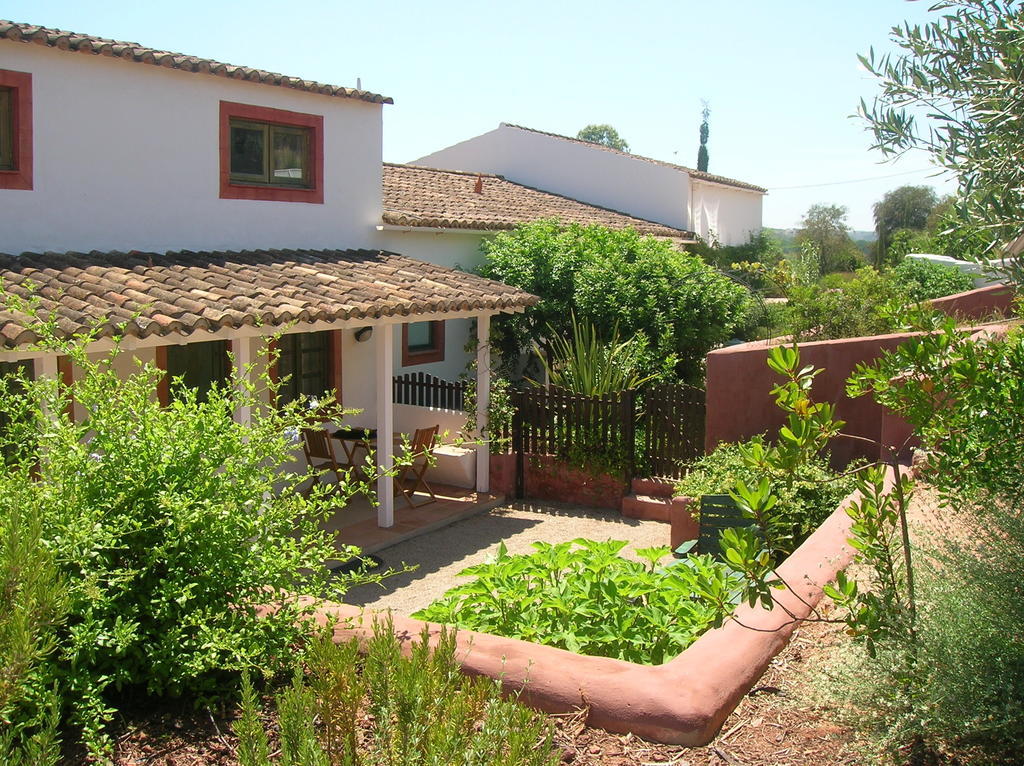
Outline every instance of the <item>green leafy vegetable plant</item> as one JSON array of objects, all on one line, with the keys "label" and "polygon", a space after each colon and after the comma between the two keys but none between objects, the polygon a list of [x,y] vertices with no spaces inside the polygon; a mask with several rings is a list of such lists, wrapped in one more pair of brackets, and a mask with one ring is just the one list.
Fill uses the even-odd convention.
[{"label": "green leafy vegetable plant", "polygon": [[512,556],[502,543],[493,561],[466,568],[459,575],[475,579],[449,590],[441,599],[413,615],[418,618],[551,645],[578,653],[611,657],[646,664],[659,664],[676,656],[709,627],[720,624],[739,598],[742,582],[729,566],[707,555],[664,561],[671,553],[669,548],[649,548],[636,551],[642,563],[619,555],[627,542],[579,539],[557,544],[534,542],[535,553]]}]

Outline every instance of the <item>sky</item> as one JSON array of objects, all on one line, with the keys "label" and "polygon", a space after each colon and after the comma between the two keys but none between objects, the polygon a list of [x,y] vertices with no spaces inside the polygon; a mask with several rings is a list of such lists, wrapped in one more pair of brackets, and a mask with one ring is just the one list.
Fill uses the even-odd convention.
[{"label": "sky", "polygon": [[870,149],[871,137],[855,114],[860,98],[873,99],[878,84],[859,64],[856,54],[891,49],[890,28],[905,21],[921,23],[932,17],[927,0],[737,0],[718,2],[635,0],[629,3],[600,0],[434,1],[248,0],[149,2],[117,0],[0,0],[0,18],[96,35],[340,85],[355,86],[393,97],[396,105],[384,107],[384,160],[403,163],[492,129],[502,121],[571,136],[589,123],[613,125],[634,153],[695,167],[702,100],[710,103],[709,171],[769,188],[762,222],[774,228],[797,228],[808,207],[816,203],[844,205],[853,230],[873,229],[872,206],[887,192],[904,184],[931,185],[941,194],[954,190],[951,179],[938,177],[926,156],[906,156],[893,163]]}]

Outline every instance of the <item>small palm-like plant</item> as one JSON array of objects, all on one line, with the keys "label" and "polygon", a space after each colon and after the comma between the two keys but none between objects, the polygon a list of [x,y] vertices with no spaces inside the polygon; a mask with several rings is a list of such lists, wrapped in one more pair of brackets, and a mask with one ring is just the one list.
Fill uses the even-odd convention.
[{"label": "small palm-like plant", "polygon": [[[620,342],[617,324],[613,329],[609,341],[602,340],[594,324],[580,322],[573,314],[571,339],[553,333],[550,342],[550,357],[538,346],[534,347],[550,385],[582,395],[598,396],[637,388],[657,376],[642,374],[641,358],[644,347],[643,342],[635,336]],[[536,385],[542,385],[536,381],[530,380]]]}]

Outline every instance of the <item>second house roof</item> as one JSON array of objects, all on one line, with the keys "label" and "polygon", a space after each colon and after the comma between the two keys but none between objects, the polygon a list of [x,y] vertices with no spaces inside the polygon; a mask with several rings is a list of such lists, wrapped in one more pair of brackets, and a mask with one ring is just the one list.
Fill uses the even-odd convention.
[{"label": "second house roof", "polygon": [[618,229],[630,227],[643,234],[688,240],[696,238],[692,232],[674,228],[513,182],[497,175],[438,169],[419,166],[385,163],[383,170],[384,223],[398,226],[485,230],[507,230],[523,223],[547,219],[557,219],[563,222],[590,225],[597,224]]}]

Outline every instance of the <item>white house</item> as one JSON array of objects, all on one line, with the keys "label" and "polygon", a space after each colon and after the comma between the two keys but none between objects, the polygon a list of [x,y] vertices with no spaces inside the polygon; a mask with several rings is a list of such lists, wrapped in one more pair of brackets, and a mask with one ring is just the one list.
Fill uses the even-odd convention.
[{"label": "white house", "polygon": [[508,180],[567,196],[583,202],[604,207],[680,230],[692,231],[706,241],[716,240],[724,245],[744,244],[762,227],[762,201],[766,189],[752,184],[609,148],[602,145],[509,124],[503,123],[496,129],[421,157],[411,164],[500,174]]},{"label": "white house", "polygon": [[[228,381],[265,349],[268,335],[283,330],[278,376],[291,378],[283,397],[336,390],[345,406],[364,409],[363,422],[384,434],[415,428],[415,414],[393,404],[391,379],[404,354],[425,352],[432,340],[429,328],[450,319],[473,319],[480,339],[477,379],[480,409],[486,408],[489,382],[488,333],[492,315],[521,310],[536,300],[524,292],[466,273],[381,251],[381,112],[390,99],[371,93],[75,33],[0,20],[0,254],[0,277],[12,293],[40,295],[43,311],[57,316],[60,331],[70,334],[98,321],[104,336],[124,334],[123,348],[202,389],[215,381]],[[0,310],[0,359],[73,384],[74,372],[67,360],[29,348],[36,337],[31,318],[16,310]],[[378,486],[380,526],[394,524],[392,480],[383,476]],[[476,488],[488,490],[487,447],[477,448]],[[391,463],[391,439],[380,439],[378,461]],[[98,354],[110,345],[109,336],[94,345]],[[238,364],[225,363],[230,349]]]}]

